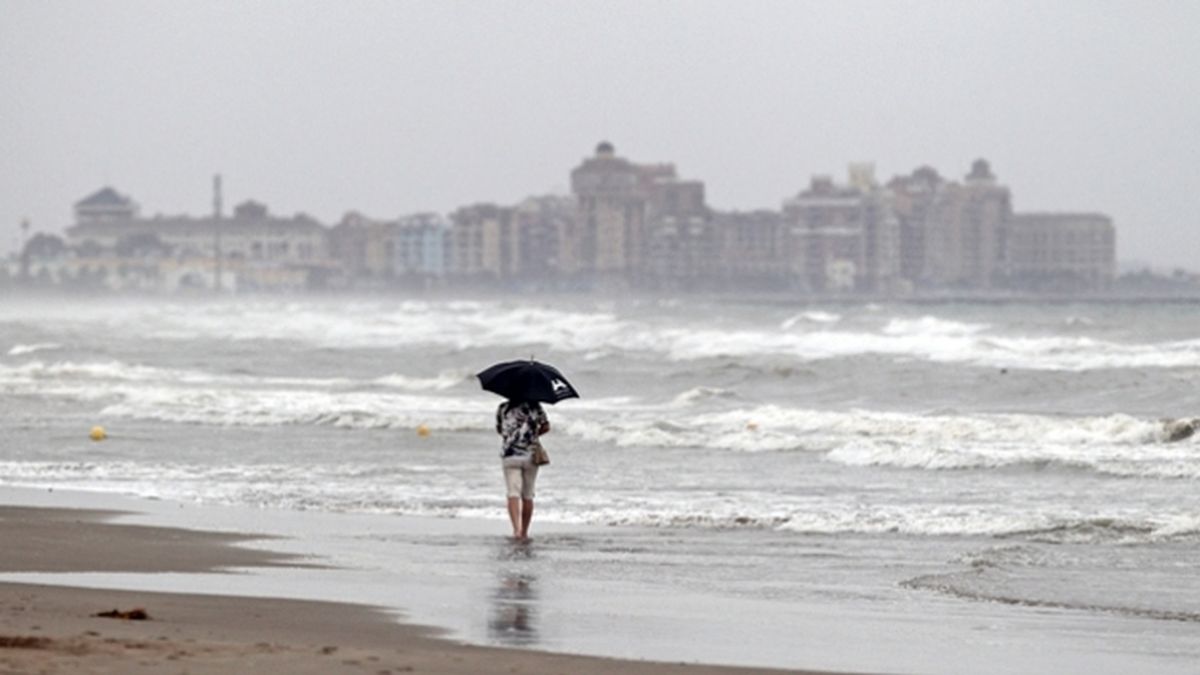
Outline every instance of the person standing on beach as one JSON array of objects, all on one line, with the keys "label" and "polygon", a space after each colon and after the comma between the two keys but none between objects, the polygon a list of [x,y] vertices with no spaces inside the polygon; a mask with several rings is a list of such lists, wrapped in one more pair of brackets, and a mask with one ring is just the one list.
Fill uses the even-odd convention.
[{"label": "person standing on beach", "polygon": [[549,421],[539,402],[507,400],[499,405],[496,414],[496,432],[501,435],[502,443],[501,460],[507,488],[507,507],[513,530],[513,536],[518,539],[527,539],[534,508],[534,488],[539,467],[534,463],[533,450],[540,436],[550,431]]}]

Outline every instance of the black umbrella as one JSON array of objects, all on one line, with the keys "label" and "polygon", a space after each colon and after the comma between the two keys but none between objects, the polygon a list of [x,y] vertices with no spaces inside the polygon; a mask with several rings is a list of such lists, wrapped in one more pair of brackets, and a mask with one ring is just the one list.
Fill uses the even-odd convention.
[{"label": "black umbrella", "polygon": [[500,395],[513,401],[531,401],[544,402],[552,404],[567,398],[575,398],[579,396],[575,389],[557,369],[549,365],[531,359],[498,363],[477,374],[483,389]]}]

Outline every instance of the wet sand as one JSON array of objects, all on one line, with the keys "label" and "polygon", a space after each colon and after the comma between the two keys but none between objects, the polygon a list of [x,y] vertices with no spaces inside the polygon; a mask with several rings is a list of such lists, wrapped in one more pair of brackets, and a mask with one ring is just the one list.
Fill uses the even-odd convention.
[{"label": "wet sand", "polygon": [[[39,673],[177,673],[226,675],[230,673],[409,673],[675,673],[702,674],[768,672],[758,669],[632,661],[464,645],[442,639],[432,629],[400,623],[381,609],[349,604],[191,594],[120,591],[26,584],[0,583],[0,675]],[[214,572],[223,568],[305,564],[286,556],[232,545],[251,538],[211,532],[107,523],[113,512],[0,506],[0,572]],[[145,609],[148,620],[106,619],[95,614],[113,610]]]}]

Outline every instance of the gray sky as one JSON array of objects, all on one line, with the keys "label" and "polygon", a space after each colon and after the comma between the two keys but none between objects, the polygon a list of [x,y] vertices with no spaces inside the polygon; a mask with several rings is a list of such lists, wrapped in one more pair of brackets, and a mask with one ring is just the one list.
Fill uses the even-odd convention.
[{"label": "gray sky", "polygon": [[422,210],[446,211],[477,200],[514,203],[526,195],[566,190],[568,172],[604,138],[632,161],[673,161],[683,177],[705,180],[710,204],[719,209],[776,208],[818,172],[842,177],[849,161],[874,161],[883,180],[926,163],[957,179],[981,156],[1013,191],[1016,210],[1099,210],[1115,218],[1120,259],[1200,269],[1200,53],[1200,1],[823,2],[619,2],[119,1],[0,0],[0,254],[15,247],[21,217],[30,217],[34,230],[60,231],[70,223],[72,203],[108,183],[136,199],[146,213],[208,213],[212,173],[223,173],[227,205],[253,196],[280,213],[307,212],[331,224],[350,208],[381,218]]}]

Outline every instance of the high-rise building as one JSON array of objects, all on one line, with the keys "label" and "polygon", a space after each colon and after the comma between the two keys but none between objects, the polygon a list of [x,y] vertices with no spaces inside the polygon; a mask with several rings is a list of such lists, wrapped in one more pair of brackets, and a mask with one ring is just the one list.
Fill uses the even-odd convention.
[{"label": "high-rise building", "polygon": [[779,212],[766,210],[748,212],[713,212],[713,223],[719,242],[718,262],[711,273],[729,286],[757,288],[785,288],[791,286],[799,271],[790,263],[802,260],[802,256],[791,256],[785,247],[785,225]]},{"label": "high-rise building", "polygon": [[1006,282],[1010,287],[1023,290],[1066,292],[1107,290],[1111,285],[1115,275],[1115,231],[1109,216],[1093,213],[1017,213],[1010,218],[1006,246]]},{"label": "high-rise building", "polygon": [[828,176],[814,176],[808,189],[783,203],[784,234],[780,248],[784,255],[799,260],[792,265],[795,273],[800,274],[801,286],[814,293],[859,291],[888,292],[894,290],[899,276],[899,222],[893,213],[891,202],[875,183],[872,170],[866,165],[852,165],[850,175],[853,185],[839,186]]},{"label": "high-rise building", "polygon": [[635,276],[642,262],[647,195],[645,178],[637,165],[616,155],[612,143],[602,142],[596,148],[594,156],[586,159],[571,172],[571,189],[577,200],[577,214],[561,244],[560,264],[563,272],[569,275],[598,278]]},{"label": "high-rise building", "polygon": [[512,232],[514,239],[514,273],[517,278],[526,281],[546,281],[556,279],[560,276],[562,269],[561,261],[563,236],[570,230],[576,216],[576,204],[574,199],[565,196],[548,195],[526,198],[514,208]]},{"label": "high-rise building", "polygon": [[451,225],[447,241],[450,251],[448,272],[460,280],[469,281],[501,280],[512,277],[516,269],[515,239],[512,235],[513,208],[484,203],[460,208],[450,215]]},{"label": "high-rise building", "polygon": [[577,200],[576,216],[566,227],[560,243],[559,267],[566,275],[585,278],[601,285],[664,286],[710,276],[719,256],[719,243],[705,199],[703,182],[679,180],[673,164],[637,164],[617,156],[611,143],[601,142],[594,154],[571,172],[572,190]]},{"label": "high-rise building", "polygon": [[644,284],[657,287],[677,287],[703,285],[719,279],[718,268],[721,261],[719,236],[711,213],[705,202],[704,184],[699,181],[678,181],[673,165],[657,165],[648,169],[644,175],[654,177],[644,183],[648,197],[645,221],[645,236],[640,278]]},{"label": "high-rise building", "polygon": [[946,189],[947,184],[933,167],[923,166],[907,176],[897,176],[888,183],[887,188],[894,212],[899,222],[899,275],[909,282],[917,283],[925,280],[927,264],[926,234],[934,212],[934,206],[941,197],[941,193]]},{"label": "high-rise building", "polygon": [[400,280],[429,286],[446,275],[447,266],[446,243],[450,229],[445,218],[437,213],[417,213],[400,217],[396,222],[390,238],[391,264],[394,276]]},{"label": "high-rise building", "polygon": [[976,160],[962,183],[944,181],[932,168],[924,167],[913,172],[911,176],[897,178],[889,183],[901,233],[899,248],[900,273],[922,288],[990,289],[1003,277],[1006,227],[1011,211],[1011,198],[1008,188],[998,184],[986,160]]}]

